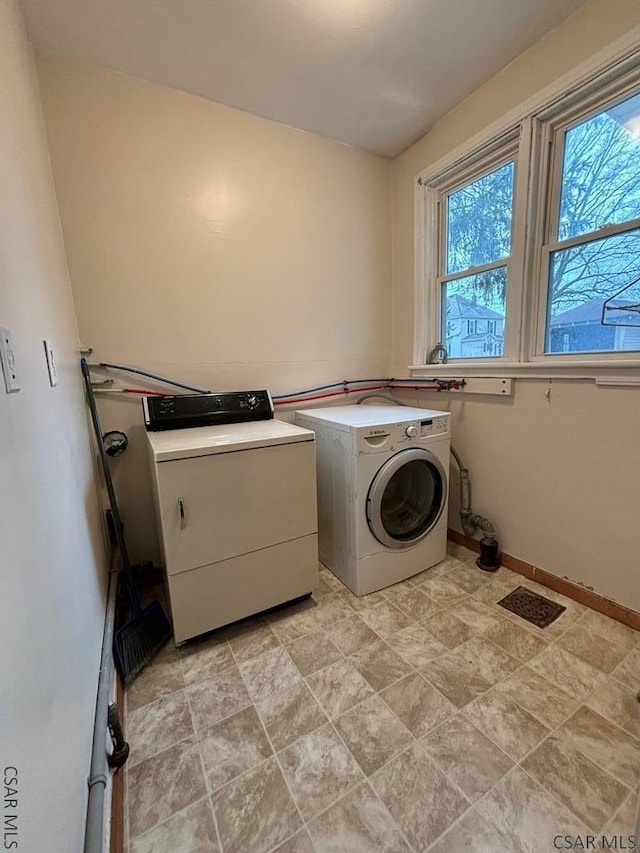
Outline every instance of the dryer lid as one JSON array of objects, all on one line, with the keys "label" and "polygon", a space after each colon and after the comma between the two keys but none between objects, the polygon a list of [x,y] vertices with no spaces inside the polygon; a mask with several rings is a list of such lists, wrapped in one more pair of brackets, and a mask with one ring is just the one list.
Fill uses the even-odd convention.
[{"label": "dryer lid", "polygon": [[312,431],[274,419],[270,420],[158,432],[148,432],[147,436],[154,460],[160,462],[272,446],[312,441],[316,438]]}]

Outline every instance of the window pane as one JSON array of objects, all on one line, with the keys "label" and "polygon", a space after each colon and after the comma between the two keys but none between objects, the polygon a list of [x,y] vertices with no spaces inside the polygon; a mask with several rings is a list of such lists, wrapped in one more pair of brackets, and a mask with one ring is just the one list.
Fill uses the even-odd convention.
[{"label": "window pane", "polygon": [[562,240],[594,231],[608,224],[616,224],[640,217],[640,93],[579,124],[566,133],[563,165],[558,239]]},{"label": "window pane", "polygon": [[[550,282],[548,310],[546,353],[585,352],[608,352],[640,349],[640,326],[623,326],[622,322],[640,322],[640,314],[626,311],[607,311],[615,320],[616,325],[603,325],[601,321],[604,302],[640,275],[640,229],[551,253],[550,263]],[[610,307],[617,308],[639,301],[633,287],[613,302]]]},{"label": "window pane", "polygon": [[446,272],[451,273],[509,257],[510,253],[513,194],[514,162],[510,162],[448,195],[447,212],[447,247]]},{"label": "window pane", "polygon": [[500,357],[503,353],[506,281],[506,265],[477,275],[463,278],[443,284],[442,301],[442,339],[446,347],[449,358]]}]

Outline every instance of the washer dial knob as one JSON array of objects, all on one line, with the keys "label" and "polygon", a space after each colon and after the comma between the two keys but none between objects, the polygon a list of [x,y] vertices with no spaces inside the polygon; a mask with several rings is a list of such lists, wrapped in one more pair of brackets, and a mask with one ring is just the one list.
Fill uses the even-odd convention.
[{"label": "washer dial knob", "polygon": [[408,438],[414,438],[418,436],[418,427],[413,424],[408,426],[407,425],[405,432]]}]

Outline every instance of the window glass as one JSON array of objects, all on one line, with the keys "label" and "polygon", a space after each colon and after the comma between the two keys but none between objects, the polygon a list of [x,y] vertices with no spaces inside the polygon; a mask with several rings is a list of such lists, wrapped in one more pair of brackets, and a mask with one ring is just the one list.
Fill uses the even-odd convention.
[{"label": "window glass", "polygon": [[449,358],[468,358],[502,356],[504,344],[504,329],[506,294],[506,266],[500,266],[492,270],[446,282],[442,287],[442,338]]},{"label": "window glass", "polygon": [[562,168],[560,210],[557,239],[563,240],[598,230],[608,224],[616,224],[640,217],[640,94],[636,94],[573,127],[565,133],[563,164]]},{"label": "window glass", "polygon": [[[546,353],[597,352],[608,352],[640,349],[640,284],[634,283],[640,276],[640,229],[630,231],[552,252],[550,260],[550,281],[547,318]],[[613,298],[623,288],[628,288],[617,297]]]},{"label": "window glass", "polygon": [[467,184],[458,190],[449,194],[447,200],[447,254],[445,268],[448,275],[465,269],[497,261],[509,256],[511,252],[511,235],[513,196],[514,162],[512,161]]}]

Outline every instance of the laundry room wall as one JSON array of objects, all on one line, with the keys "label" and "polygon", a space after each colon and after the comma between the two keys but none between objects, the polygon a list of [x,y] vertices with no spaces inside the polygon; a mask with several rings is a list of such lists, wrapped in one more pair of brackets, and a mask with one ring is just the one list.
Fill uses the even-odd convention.
[{"label": "laundry room wall", "polygon": [[[15,0],[0,0],[0,325],[11,330],[20,390],[8,395],[0,375],[0,697],[0,763],[3,783],[17,789],[17,808],[4,798],[9,792],[2,786],[4,848],[51,853],[68,853],[82,848],[87,801],[87,788],[105,606],[106,561],[79,364],[78,335],[41,110],[35,65]],[[50,387],[42,339],[50,339],[57,363],[58,385]]]},{"label": "laundry room wall", "polygon": [[[453,441],[472,473],[474,509],[493,519],[506,552],[553,573],[592,587],[598,592],[640,611],[638,507],[640,503],[640,391],[636,388],[598,388],[591,382],[554,381],[547,399],[547,381],[517,379],[513,398],[463,396],[448,400],[447,395],[421,395],[421,404],[435,408],[450,408],[453,415]],[[591,0],[448,114],[429,133],[393,162],[393,375],[402,375],[412,361],[413,322],[414,176],[571,69],[640,24],[640,5],[634,0]],[[449,523],[459,530],[457,490],[454,476]]]},{"label": "laundry room wall", "polygon": [[[390,359],[390,161],[329,140],[192,96],[101,68],[41,55],[38,64],[48,135],[81,337],[99,360],[131,364],[216,390],[268,387],[276,394],[348,378],[386,374]],[[139,399],[101,399],[104,426],[126,429],[131,442],[126,454],[114,461],[115,478],[134,559],[157,558],[149,478]],[[128,376],[128,386],[140,384]]]}]

